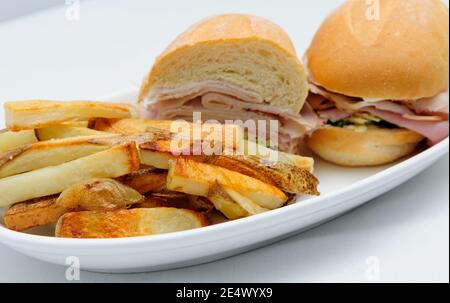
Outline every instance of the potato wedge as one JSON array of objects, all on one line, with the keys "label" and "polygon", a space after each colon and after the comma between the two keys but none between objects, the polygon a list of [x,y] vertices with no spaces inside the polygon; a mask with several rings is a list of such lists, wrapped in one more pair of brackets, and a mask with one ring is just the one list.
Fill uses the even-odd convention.
[{"label": "potato wedge", "polygon": [[130,187],[142,194],[153,192],[160,192],[164,190],[166,186],[167,171],[157,169],[153,168],[145,168],[132,173],[119,178],[118,181],[125,185]]},{"label": "potato wedge", "polygon": [[132,105],[101,102],[81,101],[67,102],[40,100],[33,100],[31,101],[23,101],[7,102],[4,104],[6,125],[11,130],[15,131],[40,128],[78,119],[101,118],[131,118],[134,114]]},{"label": "potato wedge", "polygon": [[125,135],[134,135],[151,131],[154,129],[157,129],[165,131],[170,132],[172,121],[164,120],[151,120],[129,119],[105,119],[100,118],[94,119],[93,128],[96,130],[106,132],[117,133]]},{"label": "potato wedge", "polygon": [[241,218],[251,215],[247,211],[234,201],[218,182],[215,182],[209,189],[207,197],[213,204],[215,208],[229,219],[232,220]]},{"label": "potato wedge", "polygon": [[58,198],[56,204],[66,209],[77,210],[106,211],[124,209],[134,204],[140,203],[145,200],[145,197],[135,190],[115,180],[105,178],[101,179],[92,179],[80,182],[73,185],[63,191]]},{"label": "potato wedge", "polygon": [[211,211],[214,207],[212,203],[207,199],[202,197],[194,196],[178,193],[153,193],[155,194],[148,195],[144,201],[133,206],[135,208],[148,208],[167,207],[174,208],[187,209],[203,213]]},{"label": "potato wedge", "polygon": [[10,207],[5,213],[4,218],[5,226],[11,230],[20,231],[24,231],[33,227],[42,226],[54,223],[56,223],[63,214],[67,212],[65,208],[58,205],[56,203],[58,196],[54,196],[39,198],[28,201],[15,204]]},{"label": "potato wedge", "polygon": [[233,189],[224,187],[224,191],[228,194],[230,198],[234,201],[247,212],[251,215],[254,215],[269,211],[269,209],[260,206],[256,203],[247,197],[234,190]]},{"label": "potato wedge", "polygon": [[261,161],[258,157],[244,156],[212,156],[204,159],[204,162],[210,164],[225,168],[257,179],[265,183],[273,185],[288,193],[298,194],[319,195],[318,188],[318,181],[316,177],[306,169],[291,164],[281,163],[280,162],[272,163],[268,161]]},{"label": "potato wedge", "polygon": [[72,137],[87,136],[111,136],[111,133],[102,132],[95,130],[83,127],[76,126],[63,124],[57,124],[49,127],[41,128],[36,130],[36,134],[39,140],[40,141],[44,141],[56,139],[60,139]]},{"label": "potato wedge", "polygon": [[135,143],[132,142],[127,144],[116,146],[107,150],[94,154],[56,166],[48,167],[21,174],[0,179],[0,207],[8,206],[15,203],[59,193],[72,185],[82,181],[94,178],[116,178],[130,173],[139,169],[140,164],[138,152]]},{"label": "potato wedge", "polygon": [[109,144],[109,142],[96,140],[97,137],[78,137],[39,142],[34,144],[28,145],[0,154],[0,178],[11,176],[17,174],[34,170],[45,167],[57,165],[64,163],[111,148],[115,144]]},{"label": "potato wedge", "polygon": [[294,154],[291,154],[271,149],[259,144],[252,141],[247,141],[247,140],[243,143],[244,149],[244,155],[257,158],[261,161],[267,161],[271,163],[280,163],[292,165],[296,166],[300,168],[307,169],[310,173],[314,173],[314,159],[310,157],[306,157]]},{"label": "potato wedge", "polygon": [[272,209],[279,208],[286,202],[288,198],[282,191],[275,187],[253,178],[227,169],[183,158],[179,158],[175,161],[170,161],[167,183],[167,189],[174,191],[183,192],[188,194],[207,197],[211,186],[217,183],[226,188],[234,190],[265,208]]},{"label": "potato wedge", "polygon": [[59,220],[56,229],[55,237],[74,238],[116,238],[131,237],[160,234],[168,233],[198,228],[206,226],[206,221],[203,215],[193,211],[173,208],[136,208],[138,209],[111,211],[112,212],[82,212],[68,213],[62,216]]},{"label": "potato wedge", "polygon": [[0,153],[2,153],[22,146],[35,143],[38,141],[35,134],[34,130],[27,130],[16,132],[8,131],[0,131]]},{"label": "potato wedge", "polygon": [[23,231],[33,227],[41,226],[56,223],[61,216],[67,212],[80,211],[104,211],[124,209],[145,200],[145,197],[132,189],[125,186],[116,181],[109,179],[95,179],[76,184],[68,188],[60,195],[39,198],[14,204],[7,211],[4,218],[6,227],[13,230],[19,231]]}]

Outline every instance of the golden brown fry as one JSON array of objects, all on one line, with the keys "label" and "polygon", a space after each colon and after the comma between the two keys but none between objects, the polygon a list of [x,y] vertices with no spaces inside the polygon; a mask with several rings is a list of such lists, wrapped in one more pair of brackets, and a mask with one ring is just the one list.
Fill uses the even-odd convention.
[{"label": "golden brown fry", "polygon": [[214,207],[229,219],[233,220],[249,216],[249,213],[232,199],[229,195],[218,182],[215,182],[209,189],[207,196],[209,200],[213,203]]},{"label": "golden brown fry", "polygon": [[265,162],[283,164],[287,164],[291,165],[308,170],[310,173],[314,173],[314,159],[310,157],[306,157],[294,154],[291,154],[279,151],[273,150],[262,145],[256,143],[252,141],[244,141],[243,148],[244,146],[244,156],[252,157],[256,158],[261,162]]},{"label": "golden brown fry", "polygon": [[166,188],[167,171],[157,169],[153,168],[145,168],[122,177],[117,180],[141,193],[144,194],[152,192],[160,192]]},{"label": "golden brown fry", "polygon": [[65,102],[42,100],[33,100],[31,101],[22,101],[8,102],[4,104],[6,125],[10,130],[17,131],[21,130],[41,128],[64,122],[80,119],[99,118],[131,118],[134,114],[132,105],[101,102],[81,101]]},{"label": "golden brown fry", "polygon": [[0,153],[2,153],[22,146],[38,142],[34,130],[27,130],[16,132],[2,130],[0,133]]},{"label": "golden brown fry", "polygon": [[204,162],[231,170],[254,178],[260,180],[265,183],[273,185],[288,193],[315,195],[320,195],[317,189],[318,185],[318,181],[316,177],[306,169],[289,164],[277,162],[278,163],[273,163],[266,161],[261,161],[258,157],[242,156],[212,156],[204,159]]},{"label": "golden brown fry", "polygon": [[29,229],[33,227],[42,226],[58,222],[59,217],[68,211],[67,209],[56,204],[57,195],[54,196],[39,198],[29,201],[18,203],[11,206],[6,212],[4,218],[5,226],[11,230],[22,231]]},{"label": "golden brown fry", "polygon": [[202,214],[189,210],[170,208],[138,208],[129,210],[122,210],[107,212],[84,212],[68,213],[64,215],[59,219],[56,230],[56,237],[75,238],[113,238],[132,237],[150,235],[168,233],[198,228],[206,226],[206,220]]},{"label": "golden brown fry", "polygon": [[114,145],[107,142],[96,140],[96,137],[76,137],[71,138],[47,141],[40,142],[33,144],[20,147],[4,153],[0,153],[0,178],[6,177],[42,168],[61,164],[108,149]]},{"label": "golden brown fry", "polygon": [[170,133],[171,125],[174,121],[160,120],[151,120],[129,119],[105,119],[99,118],[94,120],[91,124],[92,128],[96,130],[106,132],[117,133],[125,135],[135,135],[148,132],[151,132],[156,129],[166,131]]},{"label": "golden brown fry", "polygon": [[251,200],[256,202],[262,207],[270,209],[280,208],[286,202],[288,198],[282,191],[275,187],[253,178],[227,169],[182,158],[178,158],[177,160],[170,163],[169,171],[167,181],[167,187],[169,190],[182,192],[193,195],[207,197],[211,186],[215,184],[216,182],[225,188],[236,191]]},{"label": "golden brown fry", "polygon": [[0,179],[0,207],[4,207],[19,202],[60,193],[67,188],[76,183],[94,178],[116,178],[130,173],[139,169],[140,165],[138,152],[134,141],[127,144],[116,146],[104,151],[75,160],[56,166],[48,167],[21,174]]},{"label": "golden brown fry", "polygon": [[105,211],[124,209],[134,204],[144,201],[145,197],[135,190],[115,180],[109,179],[91,179],[73,185],[63,191],[57,200],[57,204],[62,207],[67,209],[80,210]]},{"label": "golden brown fry", "polygon": [[147,196],[145,200],[141,203],[134,205],[135,208],[146,208],[167,207],[185,209],[187,209],[199,212],[207,212],[211,211],[214,207],[209,200],[205,198],[196,196],[192,196],[184,194],[178,193],[154,193]]},{"label": "golden brown fry", "polygon": [[84,127],[62,124],[57,124],[49,127],[41,128],[36,130],[36,135],[40,141],[44,141],[56,139],[62,139],[71,137],[90,136],[111,136],[111,133],[102,132],[91,129]]}]

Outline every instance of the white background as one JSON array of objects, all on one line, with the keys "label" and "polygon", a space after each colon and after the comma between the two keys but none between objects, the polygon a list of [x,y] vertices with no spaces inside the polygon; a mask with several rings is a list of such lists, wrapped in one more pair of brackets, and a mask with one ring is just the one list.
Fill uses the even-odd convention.
[{"label": "white background", "polygon": [[[173,38],[191,24],[206,16],[227,12],[241,12],[264,16],[278,23],[290,33],[300,55],[304,52],[320,22],[341,0],[296,1],[292,0],[189,0],[142,1],[138,0],[91,0],[81,3],[79,21],[68,21],[66,17],[68,7],[63,5],[20,18],[0,23],[0,103],[7,100],[46,98],[53,99],[90,99],[134,86],[138,86],[154,59]],[[82,272],[81,282],[136,282],[140,281],[155,282],[369,282],[367,272],[369,268],[366,263],[373,255],[380,265],[380,282],[400,281],[449,282],[449,158],[448,153],[442,160],[419,176],[395,190],[348,214],[318,228],[262,249],[210,264],[164,272],[133,275],[110,275]],[[64,268],[43,263],[18,254],[0,245],[0,282],[64,282]],[[5,7],[2,0],[0,11]]]}]

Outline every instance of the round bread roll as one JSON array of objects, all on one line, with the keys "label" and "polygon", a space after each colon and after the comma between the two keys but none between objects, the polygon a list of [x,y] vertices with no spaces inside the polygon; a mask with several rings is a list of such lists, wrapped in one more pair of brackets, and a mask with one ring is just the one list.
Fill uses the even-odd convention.
[{"label": "round bread roll", "polygon": [[439,0],[384,0],[369,2],[362,0],[352,0],[345,3],[324,21],[306,54],[306,60],[312,82],[325,88],[330,91],[367,100],[413,100],[434,96],[441,92],[448,90],[449,76],[449,9]]},{"label": "round bread roll", "polygon": [[404,129],[386,129],[375,127],[371,127],[364,131],[357,131],[352,129],[346,128],[328,126],[315,131],[307,140],[307,145],[317,154],[328,161],[338,165],[354,167],[363,166],[375,166],[390,163],[410,154],[415,150],[417,145],[425,138],[415,132]]},{"label": "round bread roll", "polygon": [[141,88],[139,100],[143,100],[155,89],[180,87],[204,81],[223,81],[249,92],[258,94],[265,103],[299,113],[305,101],[308,92],[307,77],[305,69],[297,56],[292,43],[288,36],[279,26],[263,18],[246,15],[228,14],[207,19],[193,26],[177,38],[163,53],[156,61],[151,71],[146,78]]}]

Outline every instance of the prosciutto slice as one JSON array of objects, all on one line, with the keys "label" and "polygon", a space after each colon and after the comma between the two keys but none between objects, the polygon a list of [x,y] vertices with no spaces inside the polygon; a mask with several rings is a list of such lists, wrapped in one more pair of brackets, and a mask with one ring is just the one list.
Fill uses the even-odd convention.
[{"label": "prosciutto slice", "polygon": [[145,100],[141,112],[141,117],[148,119],[161,119],[174,120],[179,119],[192,120],[194,112],[202,112],[202,120],[216,120],[223,123],[227,120],[239,120],[244,122],[248,120],[267,121],[274,120],[278,121],[279,149],[290,152],[297,152],[302,138],[324,123],[307,103],[300,114],[265,103],[262,97],[258,95],[223,81],[204,81],[175,88],[153,89]]},{"label": "prosciutto slice", "polygon": [[[311,83],[310,88],[312,95],[311,104],[322,119],[328,120],[334,122],[344,119],[358,112],[367,112],[395,125],[414,131],[426,137],[431,145],[437,144],[448,136],[449,132],[449,123],[448,119],[449,111],[449,96],[448,92],[442,93],[432,98],[410,101],[366,101],[330,92]],[[323,104],[327,104],[322,100],[318,101],[317,95],[321,96],[334,104],[332,108],[323,109]]]}]

